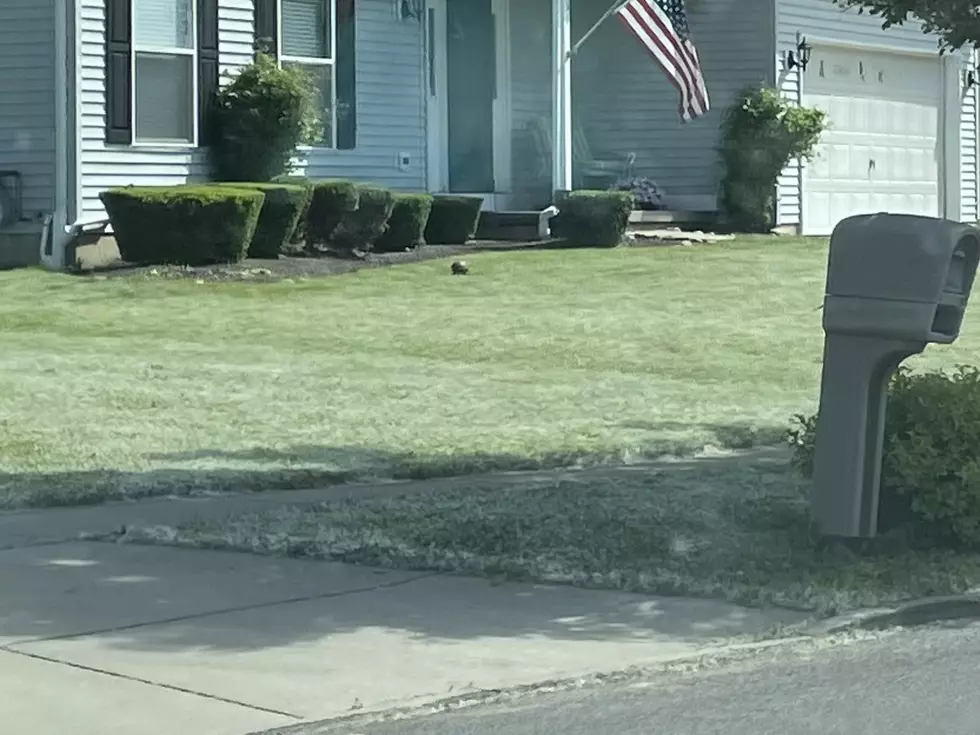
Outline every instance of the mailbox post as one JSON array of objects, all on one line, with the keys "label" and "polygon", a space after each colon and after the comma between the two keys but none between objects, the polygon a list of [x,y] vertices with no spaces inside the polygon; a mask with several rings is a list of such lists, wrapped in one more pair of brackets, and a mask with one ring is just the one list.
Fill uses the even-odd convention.
[{"label": "mailbox post", "polygon": [[818,423],[815,444],[812,511],[819,530],[826,535],[867,538],[876,534],[887,390],[893,372],[905,358],[923,351],[928,343],[952,343],[958,336],[980,257],[980,231],[970,226],[946,220],[908,215],[873,214],[846,218],[837,225],[831,239],[823,315],[825,341]]}]

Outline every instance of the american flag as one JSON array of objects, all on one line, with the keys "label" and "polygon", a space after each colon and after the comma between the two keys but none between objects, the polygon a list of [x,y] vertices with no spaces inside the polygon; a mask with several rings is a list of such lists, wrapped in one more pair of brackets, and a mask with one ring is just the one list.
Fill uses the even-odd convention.
[{"label": "american flag", "polygon": [[683,0],[631,0],[618,9],[617,16],[631,34],[635,36],[660,65],[680,94],[679,112],[683,120],[689,121],[706,113],[709,109],[709,100],[696,49],[690,38],[690,30]]}]

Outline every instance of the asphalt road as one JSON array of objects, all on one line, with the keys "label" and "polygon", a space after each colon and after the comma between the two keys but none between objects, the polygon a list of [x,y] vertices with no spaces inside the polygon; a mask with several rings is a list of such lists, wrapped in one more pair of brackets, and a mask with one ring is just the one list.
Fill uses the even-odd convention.
[{"label": "asphalt road", "polygon": [[686,673],[662,675],[644,682],[534,696],[505,704],[490,705],[414,719],[383,723],[311,728],[309,734],[386,735],[654,735],[922,735],[927,732],[948,735],[976,735],[980,730],[980,625],[952,624],[883,634],[879,637],[848,642],[844,645],[779,649],[736,664]]}]

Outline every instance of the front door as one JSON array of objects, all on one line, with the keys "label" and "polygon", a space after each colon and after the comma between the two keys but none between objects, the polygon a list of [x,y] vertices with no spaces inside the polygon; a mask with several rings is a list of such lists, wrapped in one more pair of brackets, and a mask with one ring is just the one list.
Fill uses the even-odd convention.
[{"label": "front door", "polygon": [[506,0],[436,0],[430,4],[428,19],[429,78],[430,189],[455,193],[484,195],[488,208],[493,208],[495,195],[505,184],[509,147],[507,114],[502,87],[507,80],[506,69],[505,19],[500,11]]}]

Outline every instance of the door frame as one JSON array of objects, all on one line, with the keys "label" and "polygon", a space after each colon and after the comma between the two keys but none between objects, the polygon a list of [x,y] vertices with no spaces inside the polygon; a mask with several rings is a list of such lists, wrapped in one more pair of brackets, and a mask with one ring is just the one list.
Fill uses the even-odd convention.
[{"label": "door frame", "polygon": [[[423,25],[425,55],[423,88],[426,99],[425,107],[427,138],[426,166],[428,190],[434,193],[447,193],[449,178],[448,143],[448,120],[449,110],[446,45],[446,0],[429,0]],[[512,123],[510,41],[510,0],[490,0],[495,22],[497,93],[493,106],[493,160],[495,192],[466,192],[484,196],[483,209],[493,211],[505,208],[508,204],[512,187]]]}]

